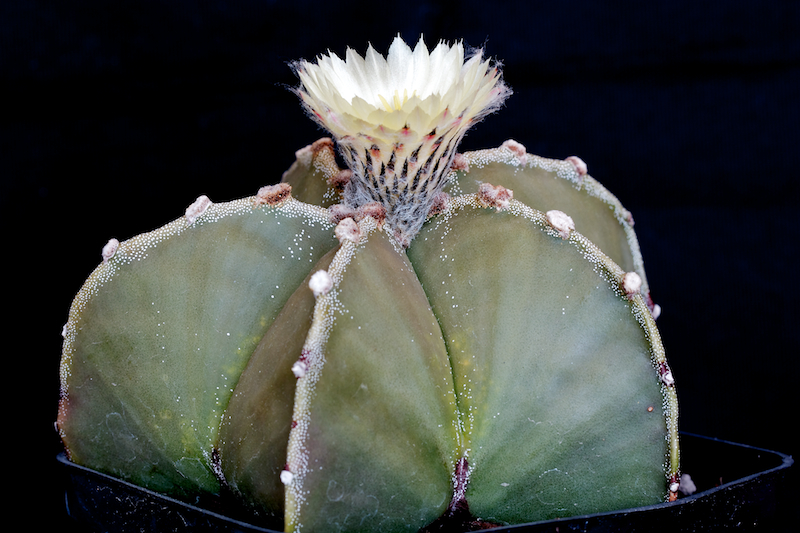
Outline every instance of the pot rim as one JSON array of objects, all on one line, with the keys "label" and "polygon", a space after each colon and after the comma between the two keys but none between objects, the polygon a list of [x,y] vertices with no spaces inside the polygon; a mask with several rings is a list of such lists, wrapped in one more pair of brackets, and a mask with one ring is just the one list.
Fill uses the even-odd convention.
[{"label": "pot rim", "polygon": [[[794,462],[791,456],[780,452],[686,432],[680,432],[681,440],[721,449],[726,453],[744,454],[772,465],[766,468],[680,498],[676,501],[618,510],[510,525],[484,530],[488,532],[528,533],[552,531],[562,528],[580,527],[580,531],[592,531],[594,527],[607,529],[611,523],[617,531],[634,531],[647,520],[648,530],[653,531],[654,524],[666,520],[664,527],[674,532],[681,529],[678,523],[691,524],[695,531],[709,531],[725,526],[718,518],[726,512],[739,523],[769,521],[774,510],[775,489]],[[100,492],[125,493],[125,498],[114,497],[114,503],[124,502],[132,496],[164,510],[170,510],[180,515],[199,522],[188,527],[186,531],[204,531],[224,533],[238,531],[249,533],[281,533],[200,506],[191,504],[71,462],[62,451],[57,457],[58,462],[68,475],[65,491],[67,514],[80,523],[96,523],[104,521],[99,505],[91,505]],[[133,500],[129,524],[134,524],[137,519],[147,523],[153,523],[152,514]],[[741,513],[742,505],[752,503],[750,513]],[[708,527],[703,527],[702,522],[706,514],[711,521]]]}]

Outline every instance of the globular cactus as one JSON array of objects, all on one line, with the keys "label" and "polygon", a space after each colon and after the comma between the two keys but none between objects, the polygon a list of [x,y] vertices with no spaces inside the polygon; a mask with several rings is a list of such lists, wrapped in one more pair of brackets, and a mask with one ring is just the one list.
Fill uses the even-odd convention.
[{"label": "globular cactus", "polygon": [[[64,332],[58,428],[70,460],[188,501],[233,500],[258,523],[291,531],[410,531],[447,526],[468,529],[620,509],[674,499],[679,484],[676,393],[655,321],[632,219],[614,196],[588,175],[581,160],[554,161],[530,155],[521,144],[509,140],[496,149],[460,154],[455,150],[466,129],[499,106],[509,93],[496,69],[477,52],[465,62],[462,44],[440,44],[429,54],[421,40],[413,51],[398,37],[385,60],[370,47],[364,59],[349,50],[345,62],[332,54],[293,65],[303,85],[297,90],[312,117],[334,134],[301,150],[280,184],[262,188],[255,196],[219,205],[202,196],[174,223],[103,249],[103,260],[75,297]],[[337,144],[350,168],[338,168],[334,148]]]}]

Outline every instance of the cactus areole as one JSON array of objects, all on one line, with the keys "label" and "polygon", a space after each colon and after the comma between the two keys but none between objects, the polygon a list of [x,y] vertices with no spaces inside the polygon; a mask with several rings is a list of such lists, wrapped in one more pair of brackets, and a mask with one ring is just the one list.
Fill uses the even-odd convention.
[{"label": "cactus areole", "polygon": [[[252,197],[220,204],[201,196],[173,223],[122,242],[113,239],[102,249],[102,261],[77,294],[65,325],[57,427],[70,460],[189,502],[222,500],[257,524],[288,531],[372,531],[467,530],[629,508],[674,499],[679,485],[676,388],[655,323],[655,315],[630,213],[588,173],[580,158],[557,161],[528,154],[523,145],[511,140],[494,149],[458,154],[457,146],[470,126],[500,107],[509,93],[497,65],[477,51],[465,55],[464,45],[439,43],[430,53],[421,39],[413,49],[397,37],[385,58],[369,46],[364,58],[349,49],[344,60],[331,53],[292,65],[302,84],[296,90],[310,116],[333,135],[300,150],[280,184],[263,187]],[[338,168],[334,150],[337,145],[349,168]]]}]

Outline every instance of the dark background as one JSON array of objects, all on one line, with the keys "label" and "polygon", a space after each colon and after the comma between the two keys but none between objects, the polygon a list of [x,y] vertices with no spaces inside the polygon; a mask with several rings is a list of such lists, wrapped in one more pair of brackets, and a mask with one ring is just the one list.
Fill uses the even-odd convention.
[{"label": "dark background", "polygon": [[506,80],[515,92],[504,109],[468,133],[461,150],[492,147],[511,137],[525,144],[530,152],[556,159],[576,154],[588,163],[590,173],[615,193],[634,215],[654,300],[664,308],[658,323],[678,385],[682,430],[797,454],[798,304],[797,272],[800,93],[800,3],[738,0],[623,2],[572,1],[515,3],[466,1],[433,3],[139,0],[6,1],[0,4],[0,85],[5,95],[0,112],[0,211],[4,236],[5,319],[6,407],[13,415],[4,433],[7,482],[30,509],[18,506],[35,524],[65,523],[55,460],[60,445],[54,431],[62,328],[72,297],[100,259],[100,249],[111,236],[123,240],[177,218],[200,193],[220,202],[253,194],[262,185],[278,181],[297,150],[325,134],[306,118],[288,87],[297,83],[286,62],[331,50],[341,55],[348,44],[363,53],[368,41],[383,53],[397,32],[413,43],[422,32],[431,47],[440,39],[462,39],[504,62]]}]

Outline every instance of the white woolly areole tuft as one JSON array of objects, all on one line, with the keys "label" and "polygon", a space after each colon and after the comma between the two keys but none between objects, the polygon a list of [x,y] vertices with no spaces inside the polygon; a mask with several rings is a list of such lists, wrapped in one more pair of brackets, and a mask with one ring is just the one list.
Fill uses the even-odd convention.
[{"label": "white woolly areole tuft", "polygon": [[579,176],[585,176],[588,172],[588,168],[585,162],[580,158],[576,156],[569,156],[564,160],[571,163],[574,167]]},{"label": "white woolly areole tuft", "polygon": [[642,285],[642,280],[640,276],[635,272],[628,272],[624,274],[622,281],[622,288],[626,295],[631,296],[639,293],[641,289]]},{"label": "white woolly areole tuft", "polygon": [[502,143],[501,148],[505,148],[512,152],[519,160],[522,164],[527,163],[527,151],[526,147],[517,141],[513,139],[508,139]]},{"label": "white woolly areole tuft", "polygon": [[654,320],[658,319],[662,313],[662,309],[660,305],[658,304],[654,304],[652,310],[651,309],[651,314]]},{"label": "white woolly areole tuft", "polygon": [[205,213],[212,203],[210,199],[205,195],[200,195],[186,210],[185,215],[188,225],[192,225],[201,215]]},{"label": "white woolly areole tuft", "polygon": [[[676,490],[679,490],[682,494],[686,495],[690,495],[695,493],[697,489],[696,485],[689,474],[684,473],[680,475],[680,480],[677,484]],[[675,484],[670,485],[670,491],[674,492],[673,487]]]},{"label": "white woolly areole tuft", "polygon": [[333,285],[333,281],[327,271],[323,270],[319,270],[312,275],[309,281],[309,287],[312,291],[315,297],[328,293]]},{"label": "white woolly areole tuft", "polygon": [[303,378],[308,370],[308,366],[306,362],[301,360],[297,360],[293,365],[291,369],[296,378]]},{"label": "white woolly areole tuft", "polygon": [[293,473],[287,470],[283,470],[280,474],[280,478],[281,482],[285,485],[289,485],[293,481],[294,477]]},{"label": "white woolly areole tuft", "polygon": [[113,257],[119,247],[120,243],[117,239],[111,238],[107,243],[102,250],[102,258],[104,263]]},{"label": "white woolly areole tuft", "polygon": [[558,210],[551,210],[546,213],[546,218],[548,222],[559,234],[562,239],[568,239],[571,233],[576,228],[573,220],[570,216],[563,212]]},{"label": "white woolly areole tuft", "polygon": [[344,61],[332,52],[318,57],[316,62],[298,61],[292,65],[302,84],[296,91],[309,114],[335,137],[353,176],[344,192],[344,202],[354,208],[372,201],[381,202],[386,208],[388,221],[395,230],[412,238],[419,230],[429,210],[429,204],[444,185],[458,145],[466,131],[479,120],[499,108],[511,92],[502,81],[498,66],[483,58],[482,49],[466,56],[463,43],[448,44],[441,42],[430,52],[421,37],[413,50],[399,36],[394,39],[385,58],[370,45],[364,57],[348,47]]},{"label": "white woolly areole tuft", "polygon": [[335,228],[335,235],[341,244],[345,239],[354,243],[358,243],[361,237],[361,232],[359,227],[353,218],[348,217],[340,221]]}]

